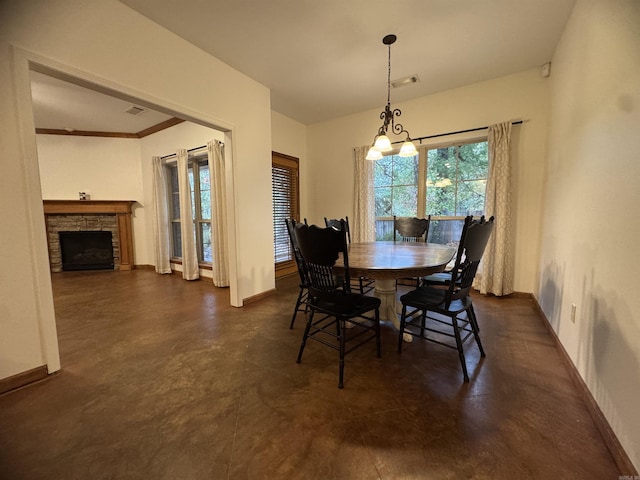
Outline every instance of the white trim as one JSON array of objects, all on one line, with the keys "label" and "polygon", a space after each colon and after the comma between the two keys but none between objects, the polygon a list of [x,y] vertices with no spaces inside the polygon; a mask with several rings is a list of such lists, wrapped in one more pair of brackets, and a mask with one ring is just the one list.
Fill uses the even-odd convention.
[{"label": "white trim", "polygon": [[23,200],[27,214],[27,233],[31,246],[29,250],[32,258],[34,285],[34,307],[37,313],[37,322],[42,364],[46,365],[49,373],[60,370],[60,359],[51,281],[46,232],[35,133],[35,123],[31,106],[31,96],[28,58],[17,49],[12,49],[13,67],[12,75],[16,102],[17,122],[19,133],[19,141],[20,155],[23,161],[19,162],[23,176],[22,183],[25,187]]}]

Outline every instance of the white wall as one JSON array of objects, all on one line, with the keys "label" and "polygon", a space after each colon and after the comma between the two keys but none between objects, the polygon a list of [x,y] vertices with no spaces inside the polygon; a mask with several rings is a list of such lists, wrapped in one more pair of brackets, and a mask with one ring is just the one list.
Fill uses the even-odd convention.
[{"label": "white wall", "polygon": [[307,183],[308,179],[307,130],[306,126],[290,118],[276,112],[272,111],[271,117],[272,137],[272,150],[279,153],[299,158],[300,203],[300,208],[301,218],[304,218],[309,210],[309,189]]},{"label": "white wall", "polygon": [[[393,105],[403,111],[399,120],[413,137],[418,137],[468,129],[511,120],[525,120],[523,125],[513,127],[514,224],[516,232],[515,253],[515,290],[523,292],[533,292],[536,285],[540,235],[540,222],[548,121],[548,99],[549,83],[537,68],[531,70]],[[311,198],[309,220],[315,223],[323,221],[323,217],[339,217],[353,214],[353,147],[370,144],[381,123],[378,116],[384,105],[378,109],[313,125],[308,128],[309,150],[309,169],[307,187]],[[434,143],[454,139],[456,137],[438,138]]]},{"label": "white wall", "polygon": [[59,135],[36,135],[42,191],[43,199],[65,199],[78,200],[78,192],[83,191],[89,193],[92,200],[142,200],[142,180],[140,164],[140,139],[86,137]]},{"label": "white wall", "polygon": [[[579,0],[554,55],[552,69],[552,105],[550,119],[549,165],[541,253],[541,277],[537,295],[543,310],[635,466],[640,470],[640,411],[637,407],[640,397],[640,295],[638,295],[640,264],[637,248],[640,231],[640,160],[640,3],[636,0]],[[571,322],[571,304],[576,304],[576,322]]]},{"label": "white wall", "polygon": [[143,184],[140,157],[140,139],[88,137],[59,135],[37,135],[38,161],[43,199],[66,199],[77,200],[79,191],[87,192],[92,200],[134,200],[133,213],[134,264],[141,264],[141,258],[145,257],[143,249],[146,236],[144,219],[143,200]]},{"label": "white wall", "polygon": [[[46,364],[51,372],[60,368],[44,225],[33,118],[29,87],[28,63],[44,65],[49,68],[140,100],[141,104],[225,129],[234,171],[229,175],[234,202],[230,205],[232,220],[229,234],[232,238],[232,303],[241,304],[243,299],[273,288],[275,284],[272,241],[270,168],[271,164],[270,101],[268,89],[138,14],[116,0],[32,0],[28,2],[0,2],[0,57],[0,110],[2,114],[0,170],[0,213],[3,219],[0,240],[0,260],[3,266],[0,276],[0,379]],[[184,75],[183,71],[192,71],[197,65],[198,75]]]}]

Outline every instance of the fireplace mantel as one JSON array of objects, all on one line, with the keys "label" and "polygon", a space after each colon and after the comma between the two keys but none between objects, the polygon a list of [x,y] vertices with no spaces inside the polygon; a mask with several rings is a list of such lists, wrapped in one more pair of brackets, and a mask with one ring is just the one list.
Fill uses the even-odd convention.
[{"label": "fireplace mantel", "polygon": [[132,205],[137,202],[130,200],[43,200],[43,205],[45,216],[52,215],[67,215],[71,214],[90,215],[94,215],[107,214],[116,216],[120,241],[120,270],[130,270],[134,267],[133,242],[132,213]]},{"label": "fireplace mantel", "polygon": [[131,214],[132,205],[136,202],[131,200],[43,200],[44,210],[44,214],[100,214],[104,213],[119,214]]}]

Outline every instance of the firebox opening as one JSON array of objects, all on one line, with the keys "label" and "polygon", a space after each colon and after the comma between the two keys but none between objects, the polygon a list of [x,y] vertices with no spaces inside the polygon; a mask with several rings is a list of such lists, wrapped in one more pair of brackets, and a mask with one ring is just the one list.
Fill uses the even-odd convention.
[{"label": "firebox opening", "polygon": [[85,270],[114,269],[114,260],[112,240],[112,232],[108,231],[64,231],[59,233],[62,264],[62,271]]}]

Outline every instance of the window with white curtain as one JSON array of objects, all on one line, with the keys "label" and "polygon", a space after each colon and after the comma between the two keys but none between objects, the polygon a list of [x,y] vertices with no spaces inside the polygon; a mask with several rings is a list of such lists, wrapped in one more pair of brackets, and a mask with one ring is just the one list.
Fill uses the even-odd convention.
[{"label": "window with white curtain", "polygon": [[[190,155],[188,172],[191,191],[191,200],[193,217],[195,241],[199,264],[212,265],[211,226],[211,186],[207,155],[206,154]],[[182,220],[180,212],[178,173],[176,163],[168,163],[166,167],[169,186],[169,211],[171,227],[172,260],[182,259],[182,242],[180,224]]]},{"label": "window with white curtain", "polygon": [[374,187],[376,218],[376,240],[393,240],[393,216],[417,217],[421,218],[431,215],[431,222],[428,241],[435,243],[452,244],[459,238],[465,216],[470,215],[478,216],[484,213],[485,193],[488,170],[488,148],[486,140],[468,142],[461,142],[432,147],[422,146],[418,148],[418,155],[411,157],[401,157],[396,154],[387,155],[374,163]]}]

